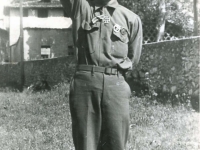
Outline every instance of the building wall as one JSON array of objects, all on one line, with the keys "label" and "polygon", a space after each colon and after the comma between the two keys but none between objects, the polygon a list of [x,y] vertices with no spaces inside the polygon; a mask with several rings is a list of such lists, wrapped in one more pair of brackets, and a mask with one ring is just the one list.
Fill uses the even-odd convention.
[{"label": "building wall", "polygon": [[64,12],[60,9],[57,9],[53,8],[55,9],[50,9],[48,12],[49,17],[57,17],[64,16]]},{"label": "building wall", "polygon": [[24,33],[24,56],[25,60],[32,60],[37,59],[38,55],[40,56],[41,54],[41,46],[50,46],[51,58],[58,57],[67,56],[68,54],[68,50],[69,50],[68,46],[73,46],[73,41],[72,36],[71,29],[61,29],[63,30],[56,29],[58,30],[52,29],[26,29]]},{"label": "building wall", "polygon": [[[36,29],[26,28],[28,29],[24,29],[24,60],[26,61],[31,60],[42,59],[41,56],[41,46],[50,46],[50,58],[67,56],[70,49],[69,46],[72,47],[73,45],[72,33],[71,29]],[[14,46],[12,49],[12,62],[16,62],[20,61],[20,47],[18,46]]]},{"label": "building wall", "polygon": [[19,37],[20,33],[20,25],[19,10],[17,9],[12,9],[11,11],[10,9],[9,28],[10,32],[9,33],[9,37],[10,45],[12,45],[16,43]]},{"label": "building wall", "polygon": [[[46,18],[38,18],[37,15],[38,17],[37,9],[35,8],[29,8],[28,11],[28,17],[23,17],[23,27],[25,28],[29,28],[48,29],[66,29],[71,28],[72,20],[69,18],[64,17],[64,13],[62,8],[50,9],[49,7],[48,10],[48,17]],[[10,21],[9,19],[10,27],[10,45],[11,45],[15,44],[18,40],[20,32],[20,18],[19,8],[11,8],[10,11]],[[47,8],[43,8],[46,9],[47,9]]]}]

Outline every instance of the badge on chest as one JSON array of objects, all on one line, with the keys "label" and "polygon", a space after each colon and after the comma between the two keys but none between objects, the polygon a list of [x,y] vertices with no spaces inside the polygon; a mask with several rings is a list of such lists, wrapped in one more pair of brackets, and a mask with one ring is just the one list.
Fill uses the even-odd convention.
[{"label": "badge on chest", "polygon": [[102,20],[104,24],[108,24],[110,21],[111,20],[109,16],[105,15],[99,15],[101,16],[97,16],[92,19],[92,23],[94,24],[98,21]]},{"label": "badge on chest", "polygon": [[110,22],[110,17],[108,16],[104,16],[103,20],[104,24],[106,24]]}]

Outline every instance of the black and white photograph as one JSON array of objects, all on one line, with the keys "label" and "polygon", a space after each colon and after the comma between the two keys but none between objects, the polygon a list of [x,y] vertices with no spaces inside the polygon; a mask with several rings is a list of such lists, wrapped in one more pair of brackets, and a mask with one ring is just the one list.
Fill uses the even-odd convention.
[{"label": "black and white photograph", "polygon": [[200,63],[200,0],[0,0],[0,150],[200,150],[200,116],[199,105]]}]

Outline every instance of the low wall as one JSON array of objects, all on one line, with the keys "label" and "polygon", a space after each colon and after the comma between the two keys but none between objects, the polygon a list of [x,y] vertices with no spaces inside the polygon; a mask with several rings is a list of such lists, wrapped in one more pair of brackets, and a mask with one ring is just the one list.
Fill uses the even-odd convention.
[{"label": "low wall", "polygon": [[75,62],[74,57],[70,56],[66,57],[63,57],[51,59],[35,61],[30,61],[26,62],[24,66],[25,74],[25,84],[26,86],[31,84],[34,83],[39,80],[43,80],[47,81],[50,85],[54,85],[67,80],[70,80],[72,76],[74,73],[74,67]]},{"label": "low wall", "polygon": [[149,86],[150,90],[154,90],[158,93],[171,93],[177,96],[187,96],[199,91],[199,75],[200,59],[199,55],[200,49],[200,37],[194,37],[196,38],[185,39],[181,40],[169,41],[147,44],[143,45],[143,49],[140,62],[133,72],[130,73],[128,79],[131,86],[137,85],[137,80],[146,82],[146,85]]},{"label": "low wall", "polygon": [[[25,86],[28,86],[35,82],[39,80],[43,80],[47,81],[50,85],[54,85],[59,83],[70,79],[74,72],[74,67],[75,61],[74,57],[70,56],[66,56],[68,57],[62,57],[58,58],[30,61],[28,61],[24,62],[24,68],[25,82]],[[15,63],[17,64],[8,64],[0,65],[0,86],[10,86],[19,87],[21,81],[20,80],[20,63]]]},{"label": "low wall", "polygon": [[19,64],[1,64],[0,67],[0,87],[8,86],[17,87],[19,86],[20,80],[19,76],[20,74],[20,68]]},{"label": "low wall", "polygon": [[[200,37],[193,38],[173,41],[169,41],[149,44],[144,45],[139,65],[135,68],[133,72],[129,73],[127,80],[133,89],[140,86],[144,80],[149,89],[150,88],[154,90],[158,93],[171,93],[181,95],[190,95],[199,90],[199,70],[200,64],[199,59],[200,41]],[[32,61],[28,61],[24,63],[25,73],[25,85],[28,86],[33,83],[39,80],[46,80],[50,85],[54,85],[70,78],[74,72],[74,58],[70,56],[66,57],[52,59]],[[20,84],[20,63],[14,64],[0,65],[0,85],[11,84]],[[135,82],[135,80],[140,82]]]}]

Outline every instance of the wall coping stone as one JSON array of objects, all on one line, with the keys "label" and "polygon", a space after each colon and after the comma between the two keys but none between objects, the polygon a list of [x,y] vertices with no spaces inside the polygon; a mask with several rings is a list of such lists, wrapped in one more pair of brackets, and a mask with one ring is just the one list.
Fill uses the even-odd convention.
[{"label": "wall coping stone", "polygon": [[163,43],[175,42],[187,40],[198,38],[199,38],[200,41],[200,36],[195,36],[191,37],[182,39],[168,40],[164,41],[155,42],[143,44],[143,46],[148,45],[158,44]]}]

